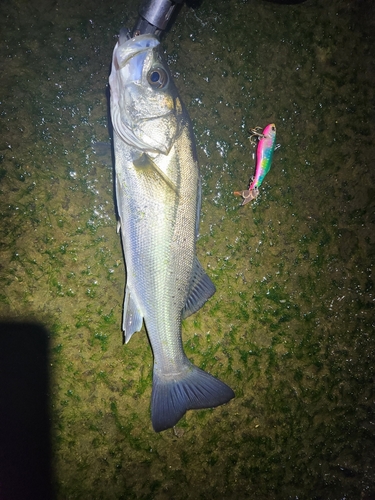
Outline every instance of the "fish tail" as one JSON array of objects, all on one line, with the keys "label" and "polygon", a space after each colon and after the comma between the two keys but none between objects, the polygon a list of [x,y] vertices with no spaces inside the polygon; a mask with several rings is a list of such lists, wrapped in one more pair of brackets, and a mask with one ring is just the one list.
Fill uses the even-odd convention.
[{"label": "fish tail", "polygon": [[221,381],[187,361],[182,371],[177,374],[167,376],[159,374],[154,368],[151,408],[152,425],[155,431],[159,432],[172,427],[180,420],[187,410],[194,409],[212,408],[226,403],[235,396],[231,388]]}]

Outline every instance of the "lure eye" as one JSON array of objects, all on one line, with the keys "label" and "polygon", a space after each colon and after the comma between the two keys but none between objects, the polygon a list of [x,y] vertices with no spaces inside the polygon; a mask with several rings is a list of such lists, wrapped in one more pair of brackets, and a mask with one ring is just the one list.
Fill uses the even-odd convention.
[{"label": "lure eye", "polygon": [[167,85],[169,80],[167,72],[162,68],[152,68],[154,69],[150,70],[147,76],[148,83],[154,88],[157,89],[163,88]]}]

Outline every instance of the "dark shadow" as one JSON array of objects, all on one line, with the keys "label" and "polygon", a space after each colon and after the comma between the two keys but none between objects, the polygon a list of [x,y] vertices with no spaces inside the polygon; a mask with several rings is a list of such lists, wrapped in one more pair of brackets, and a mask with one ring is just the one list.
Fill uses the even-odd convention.
[{"label": "dark shadow", "polygon": [[[110,88],[108,84],[106,88],[107,110],[107,124],[108,132],[110,139],[110,147],[111,161],[113,184],[113,189],[114,211],[118,222],[119,217],[116,198],[116,179],[115,164],[114,141],[114,137],[113,139],[114,133],[113,126],[111,118],[110,105]],[[110,75],[111,67],[109,73]]]},{"label": "dark shadow", "polygon": [[0,500],[49,500],[53,497],[51,482],[51,451],[49,410],[48,333],[43,327],[36,324],[3,322],[0,325]]},{"label": "dark shadow", "polygon": [[201,5],[203,2],[203,0],[185,0],[186,5],[190,8],[194,9],[198,9]]},{"label": "dark shadow", "polygon": [[264,0],[273,3],[287,5],[294,5],[303,3],[307,0]]}]

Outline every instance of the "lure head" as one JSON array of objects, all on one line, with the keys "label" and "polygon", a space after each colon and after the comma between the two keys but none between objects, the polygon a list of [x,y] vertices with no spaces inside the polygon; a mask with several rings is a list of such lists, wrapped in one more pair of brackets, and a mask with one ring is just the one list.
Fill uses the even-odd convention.
[{"label": "lure head", "polygon": [[268,172],[272,158],[276,142],[276,127],[273,123],[266,126],[262,132],[262,136],[258,144],[257,155],[258,161],[260,161],[262,165],[262,168],[266,170],[266,174]]},{"label": "lure head", "polygon": [[275,139],[276,135],[276,127],[274,123],[273,123],[266,126],[263,131],[262,134],[265,138],[270,138]]}]

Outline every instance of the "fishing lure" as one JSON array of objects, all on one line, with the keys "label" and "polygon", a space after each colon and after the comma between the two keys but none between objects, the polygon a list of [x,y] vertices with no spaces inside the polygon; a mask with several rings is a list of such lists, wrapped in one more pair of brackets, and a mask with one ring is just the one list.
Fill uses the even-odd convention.
[{"label": "fishing lure", "polygon": [[270,124],[265,127],[263,131],[259,132],[260,128],[251,129],[252,135],[250,136],[250,140],[254,137],[258,137],[259,139],[257,150],[257,157],[255,175],[253,179],[250,183],[248,189],[240,192],[234,192],[234,194],[243,198],[243,205],[249,202],[257,197],[259,193],[259,188],[270,169],[276,142],[276,128],[275,124]]}]

